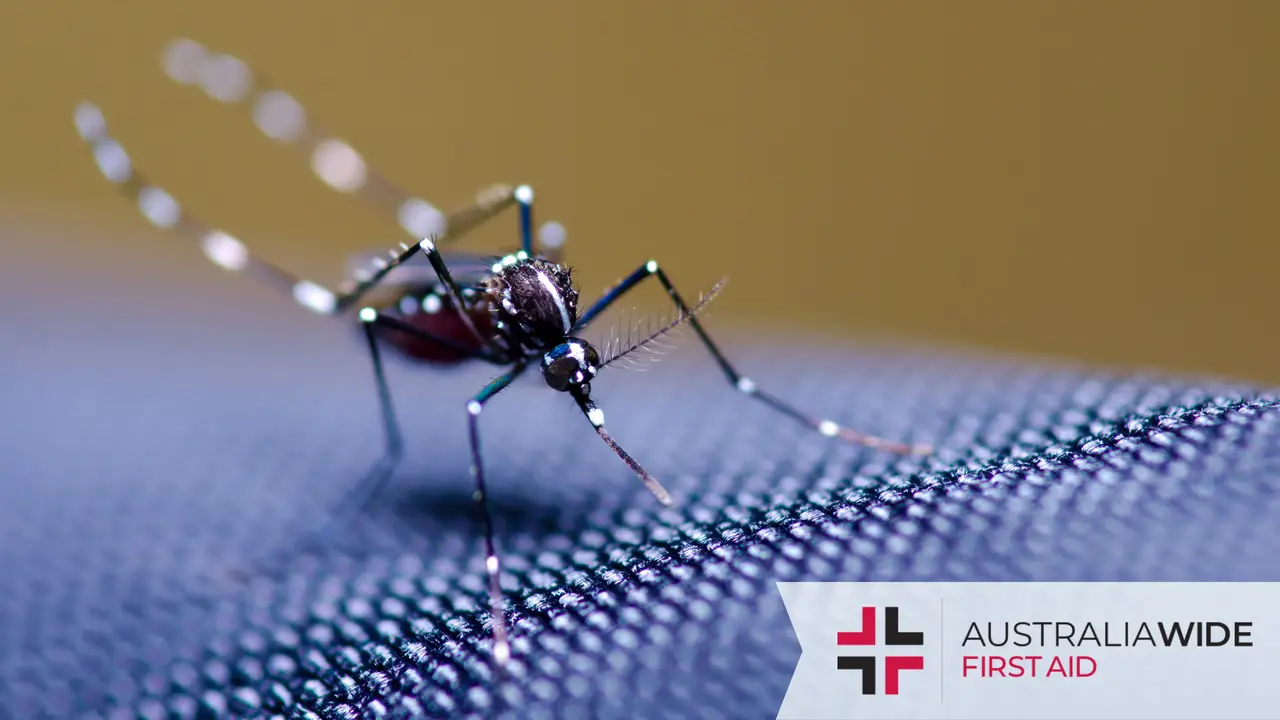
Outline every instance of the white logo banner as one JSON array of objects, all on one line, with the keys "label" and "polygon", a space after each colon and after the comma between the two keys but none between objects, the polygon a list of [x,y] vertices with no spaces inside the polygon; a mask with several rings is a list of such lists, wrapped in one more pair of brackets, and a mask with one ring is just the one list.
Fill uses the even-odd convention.
[{"label": "white logo banner", "polygon": [[803,652],[777,717],[788,720],[1073,720],[1096,717],[1112,720],[1275,720],[1280,717],[1280,621],[1280,583],[777,583]]}]

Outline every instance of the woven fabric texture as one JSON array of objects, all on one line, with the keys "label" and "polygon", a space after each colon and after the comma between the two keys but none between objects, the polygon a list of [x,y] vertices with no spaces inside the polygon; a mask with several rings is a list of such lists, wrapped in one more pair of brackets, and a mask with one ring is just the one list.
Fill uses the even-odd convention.
[{"label": "woven fabric texture", "polygon": [[799,653],[774,582],[806,580],[1280,580],[1280,401],[1273,392],[1237,383],[1113,375],[1048,364],[923,350],[838,347],[794,340],[771,349],[726,334],[725,349],[761,386],[858,429],[938,447],[928,458],[905,458],[825,439],[733,392],[690,335],[673,355],[643,373],[607,370],[594,385],[615,437],[670,488],[678,505],[664,511],[596,437],[571,403],[531,377],[497,398],[481,421],[515,639],[512,673],[499,687],[490,674],[479,535],[470,496],[463,404],[493,373],[485,367],[436,372],[394,363],[389,373],[411,449],[393,483],[326,553],[297,557],[277,574],[235,586],[225,568],[288,544],[317,523],[378,453],[380,437],[368,364],[347,328],[307,317],[269,294],[216,277],[152,301],[176,283],[126,275],[94,285],[11,277],[2,303],[5,434],[0,435],[0,715],[17,718],[146,717],[410,718],[506,715],[527,718],[765,718],[777,711]]}]

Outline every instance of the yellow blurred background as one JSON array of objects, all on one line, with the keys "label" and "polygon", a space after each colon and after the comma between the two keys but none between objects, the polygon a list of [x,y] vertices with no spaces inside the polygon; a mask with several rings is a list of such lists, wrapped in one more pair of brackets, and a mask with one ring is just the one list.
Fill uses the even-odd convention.
[{"label": "yellow blurred background", "polygon": [[[873,332],[1097,362],[1280,381],[1280,336],[1276,332],[1280,164],[1280,2],[856,2],[852,0],[549,2],[45,2],[0,3],[0,197],[5,213],[126,238],[113,248],[133,262],[169,263],[148,255],[163,241],[98,175],[70,120],[76,102],[92,97],[140,166],[195,212],[245,239],[258,253],[322,280],[336,281],[349,253],[403,241],[396,223],[317,183],[297,157],[260,136],[242,109],[223,106],[166,79],[159,66],[159,51],[174,36],[185,36],[259,66],[387,176],[443,208],[456,208],[491,181],[530,182],[538,190],[538,218],[562,220],[570,231],[569,255],[587,298],[653,255],[694,295],[726,273],[732,280],[716,306],[717,319],[843,335]],[[477,248],[514,238],[513,214],[467,242]],[[173,272],[213,273],[195,251]],[[90,252],[79,256],[83,271],[94,270]]]}]

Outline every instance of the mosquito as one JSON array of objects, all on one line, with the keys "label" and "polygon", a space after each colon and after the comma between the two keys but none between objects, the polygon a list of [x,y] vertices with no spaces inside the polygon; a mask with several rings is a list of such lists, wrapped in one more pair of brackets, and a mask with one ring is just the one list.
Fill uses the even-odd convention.
[{"label": "mosquito", "polygon": [[[734,389],[824,435],[891,452],[927,454],[929,447],[887,441],[811,415],[766,392],[729,362],[697,319],[698,312],[720,291],[723,280],[694,305],[687,303],[658,262],[648,259],[592,304],[582,307],[569,267],[561,263],[566,231],[560,223],[545,223],[534,234],[533,191],[529,185],[494,185],[479,192],[473,205],[448,215],[375,173],[351,145],[317,126],[300,103],[256,70],[231,55],[213,52],[188,39],[172,41],[162,56],[166,74],[181,84],[199,86],[211,99],[248,108],[260,132],[306,157],[316,177],[338,192],[355,195],[382,212],[393,214],[414,243],[359,259],[336,292],[255,256],[241,240],[184,212],[174,197],[136,171],[123,145],[109,133],[103,112],[91,101],[78,104],[74,116],[79,136],[88,143],[101,174],[127,196],[152,224],[196,245],[219,268],[248,274],[288,295],[306,310],[323,316],[355,316],[371,359],[385,442],[382,456],[344,498],[343,509],[360,509],[382,489],[403,456],[404,441],[384,372],[382,345],[423,364],[444,365],[480,360],[506,369],[466,402],[474,496],[481,515],[495,659],[500,667],[511,658],[495,539],[481,452],[479,419],[490,400],[535,366],[549,387],[570,396],[594,431],[664,506],[674,503],[669,492],[606,431],[604,413],[591,398],[591,384],[602,369],[656,343],[679,325],[690,325]],[[654,329],[609,345],[603,354],[580,333],[625,295],[649,277],[656,278],[676,307],[675,317]],[[519,249],[499,256],[442,252],[439,248],[514,205],[519,211]]]}]

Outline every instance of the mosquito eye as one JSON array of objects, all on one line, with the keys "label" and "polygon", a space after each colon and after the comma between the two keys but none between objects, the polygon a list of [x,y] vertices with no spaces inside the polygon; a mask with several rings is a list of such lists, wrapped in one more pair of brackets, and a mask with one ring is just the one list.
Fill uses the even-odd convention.
[{"label": "mosquito eye", "polygon": [[575,377],[579,372],[579,364],[573,357],[562,357],[554,360],[544,366],[544,376],[548,385],[554,389],[561,391],[567,390]]}]

